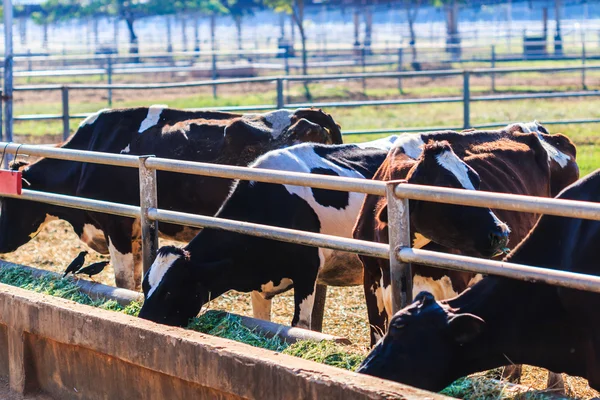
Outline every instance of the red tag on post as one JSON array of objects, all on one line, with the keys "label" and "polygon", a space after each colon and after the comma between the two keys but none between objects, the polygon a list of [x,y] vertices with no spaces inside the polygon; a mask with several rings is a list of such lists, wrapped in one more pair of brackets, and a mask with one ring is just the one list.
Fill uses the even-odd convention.
[{"label": "red tag on post", "polygon": [[21,195],[22,191],[22,172],[18,171],[14,171],[2,169],[0,169],[0,195],[6,194],[17,195]]}]

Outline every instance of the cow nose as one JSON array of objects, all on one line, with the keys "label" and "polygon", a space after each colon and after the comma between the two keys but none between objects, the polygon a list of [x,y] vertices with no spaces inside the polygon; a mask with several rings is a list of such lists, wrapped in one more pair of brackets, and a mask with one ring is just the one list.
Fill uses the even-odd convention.
[{"label": "cow nose", "polygon": [[489,236],[490,244],[493,249],[496,250],[506,247],[506,246],[508,242],[508,231],[504,229],[500,229],[498,230],[490,233]]}]

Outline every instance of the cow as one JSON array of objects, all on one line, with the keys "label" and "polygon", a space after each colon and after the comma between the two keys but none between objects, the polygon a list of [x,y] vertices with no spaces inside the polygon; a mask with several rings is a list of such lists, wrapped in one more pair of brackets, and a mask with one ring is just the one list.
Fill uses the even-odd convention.
[{"label": "cow", "polygon": [[[330,144],[342,144],[340,128],[329,115],[317,109],[279,110],[263,114],[237,114],[207,111],[185,111],[158,106],[98,111],[82,122],[76,133],[60,146],[66,149],[83,150],[134,155],[152,155],[172,159],[236,165],[246,165],[267,151],[309,141]],[[81,240],[100,253],[110,253],[117,286],[141,291],[141,233],[139,220],[14,199],[3,199],[0,218],[0,253],[11,252],[26,243],[40,231],[46,223],[54,219],[63,219],[70,223]],[[22,169],[25,186],[30,189],[135,205],[139,204],[138,173],[137,169],[43,158],[30,165],[19,161],[12,167]],[[179,174],[158,171],[158,201],[161,208],[199,214],[213,215],[227,196],[232,180]],[[159,224],[159,231],[165,237],[188,242],[198,231],[169,224]]]},{"label": "cow", "polygon": [[[578,176],[575,147],[567,137],[559,134],[550,135],[538,122],[526,124],[515,124],[497,131],[439,132],[414,136],[413,141],[393,149],[373,178],[377,180],[393,180],[406,178],[408,171],[405,160],[417,154],[419,146],[432,138],[448,141],[458,156],[479,174],[482,183],[479,190],[548,197],[553,195],[561,185],[566,185],[576,180]],[[359,255],[364,268],[364,290],[370,327],[371,347],[377,342],[386,328],[391,311],[391,286],[389,260]],[[496,254],[482,252],[460,238],[464,238],[460,228],[470,223],[468,219],[457,219],[455,215],[446,212],[435,216],[440,225],[455,226],[455,235],[433,240],[440,226],[433,225],[430,231],[419,225],[417,221],[412,221],[412,247],[490,258]],[[459,271],[451,271],[414,264],[413,269],[413,295],[427,289],[439,300],[454,297],[482,277],[471,273]],[[352,235],[357,239],[388,244],[387,198],[368,194],[365,199]],[[510,228],[509,245],[516,245],[526,236],[540,215],[499,210],[492,210]],[[409,201],[410,211],[419,206],[417,202]]]},{"label": "cow", "polygon": [[[145,298],[139,317],[170,325],[186,325],[189,319],[197,315],[203,304],[231,289],[243,292],[257,291],[266,300],[268,308],[272,297],[294,287],[295,310],[291,325],[311,329],[311,315],[316,284],[339,286],[357,285],[362,283],[362,267],[355,254],[282,242],[220,230],[204,229],[185,248],[165,247],[159,250],[156,260],[144,277],[143,286]],[[346,237],[350,237],[364,194],[240,180],[235,186],[216,216],[222,218]],[[396,135],[373,142],[333,146],[306,143],[267,153],[252,164],[252,168],[260,168],[366,179],[371,178],[383,161],[391,147],[401,138]],[[424,147],[422,156],[417,160],[407,160],[412,166],[408,182],[424,184],[438,184],[459,188],[478,187],[479,176],[456,156],[447,142],[434,142]],[[479,251],[492,252],[505,245],[507,229],[490,210],[447,206],[436,203],[427,203],[413,210],[413,220],[426,220],[428,215],[436,215],[443,209],[474,222],[463,233],[466,238],[477,236],[490,239],[475,242]],[[446,236],[444,229],[439,229],[440,236]],[[437,225],[435,220],[429,219],[429,223]]]},{"label": "cow", "polygon": [[[495,276],[488,276],[455,298],[439,302],[428,292],[421,292],[412,304],[395,314],[391,319],[389,329],[360,366],[358,372],[396,381],[429,390],[440,390],[459,377],[504,365],[510,362],[528,364],[586,378],[593,389],[600,390],[600,322],[597,315],[600,304],[600,295],[594,293]],[[600,244],[600,221],[543,215],[527,237],[506,257],[504,261],[563,271],[599,275]],[[600,203],[600,169],[563,190],[556,198]]]}]

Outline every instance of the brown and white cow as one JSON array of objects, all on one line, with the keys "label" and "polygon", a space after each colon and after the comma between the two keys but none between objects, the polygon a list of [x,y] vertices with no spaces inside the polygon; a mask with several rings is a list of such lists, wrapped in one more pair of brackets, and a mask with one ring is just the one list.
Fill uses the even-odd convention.
[{"label": "brown and white cow", "polygon": [[[578,169],[575,159],[575,147],[567,137],[559,134],[551,135],[538,123],[512,125],[504,129],[495,131],[472,131],[463,133],[448,131],[416,135],[397,143],[404,144],[392,150],[373,178],[379,180],[393,180],[406,178],[410,171],[410,159],[418,153],[426,140],[448,140],[458,157],[479,174],[481,181],[479,190],[549,197],[562,186],[572,182],[578,178]],[[371,345],[375,344],[387,327],[388,317],[391,313],[391,302],[389,261],[360,255],[364,268],[364,287],[371,330]],[[440,237],[439,232],[449,230],[441,228],[455,226],[456,236],[460,238],[461,227],[470,225],[472,221],[465,220],[457,222],[453,215],[447,214],[430,215],[438,224],[410,220],[413,230],[413,247],[431,250],[487,257],[493,256],[478,251],[470,243],[460,242],[452,237]],[[451,271],[420,265],[413,265],[414,283],[413,291],[415,295],[423,290],[431,291],[439,300],[454,297],[480,278],[470,273]],[[388,244],[387,199],[369,194],[365,199],[354,230],[354,238]],[[524,238],[538,219],[540,215],[499,210],[492,210],[510,229],[509,246],[514,246]],[[411,200],[409,207],[413,209],[417,205]]]},{"label": "brown and white cow", "polygon": [[[237,114],[207,111],[187,111],[167,108],[163,105],[125,109],[103,110],[87,118],[72,137],[59,147],[70,149],[137,155],[153,154],[158,157],[244,166],[266,152],[303,142],[316,142],[326,144],[338,144],[342,142],[340,129],[331,116],[317,109],[279,110],[263,114]],[[139,289],[141,285],[141,257],[139,220],[13,199],[3,199],[0,220],[0,253],[12,252],[33,238],[49,220],[62,219],[68,221],[82,240],[95,250],[110,255],[117,285],[131,289]],[[139,205],[138,173],[136,169],[43,158],[21,169],[29,189],[58,193],[134,205]],[[171,173],[158,171],[158,199],[160,208],[198,214],[213,215],[226,197],[232,180]],[[189,240],[198,231],[162,223],[158,226],[162,235],[181,240]]]},{"label": "brown and white cow", "polygon": [[[389,330],[361,365],[358,372],[396,381],[429,390],[440,390],[459,377],[505,365],[507,361],[528,364],[586,378],[593,389],[600,390],[600,321],[598,314],[600,294],[495,276],[487,276],[457,297],[446,301],[438,301],[429,293],[423,292],[416,297],[413,304],[398,312],[391,320]],[[600,275],[600,221],[543,215],[529,235],[509,254],[505,261],[564,271]],[[557,198],[600,203],[600,169],[566,188]]]}]

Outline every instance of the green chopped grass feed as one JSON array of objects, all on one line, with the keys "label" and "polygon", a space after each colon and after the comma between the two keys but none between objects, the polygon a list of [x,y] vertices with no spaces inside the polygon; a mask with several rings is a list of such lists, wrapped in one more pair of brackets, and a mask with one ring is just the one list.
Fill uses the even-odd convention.
[{"label": "green chopped grass feed", "polygon": [[241,324],[241,317],[227,313],[210,310],[193,319],[188,326],[189,329],[216,336],[241,342],[257,347],[259,347],[279,352],[283,351],[288,345],[283,339],[277,336],[269,338]]},{"label": "green chopped grass feed", "polygon": [[82,304],[88,305],[112,311],[116,311],[125,313],[129,315],[137,316],[141,307],[140,302],[132,302],[127,306],[123,306],[113,300],[109,300],[103,299],[95,300],[86,294],[80,291],[80,288],[69,278],[63,279],[48,275],[40,277],[36,277],[29,271],[16,267],[4,267],[0,269],[0,283],[18,287],[36,292],[66,299]]}]

